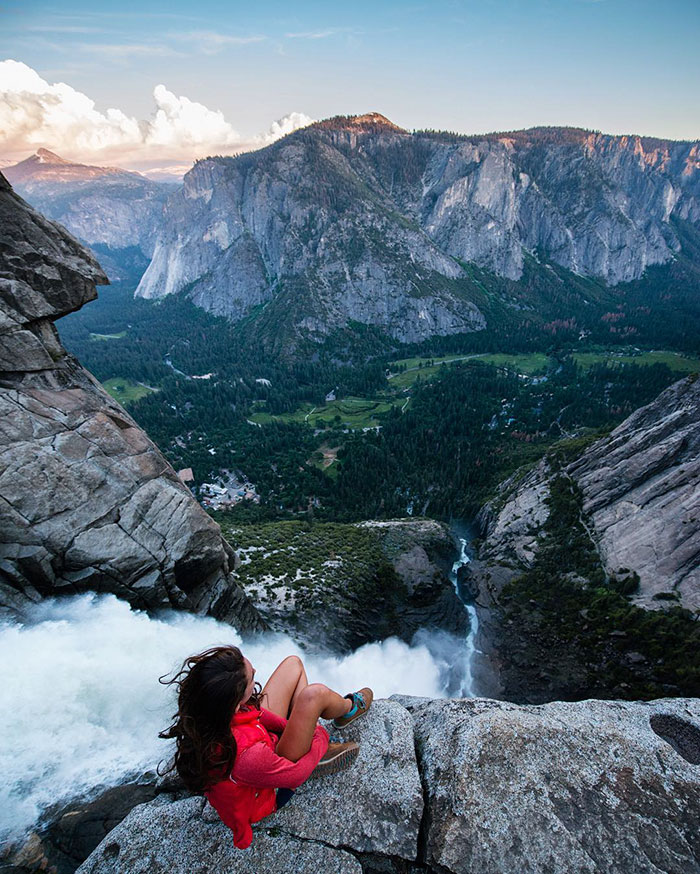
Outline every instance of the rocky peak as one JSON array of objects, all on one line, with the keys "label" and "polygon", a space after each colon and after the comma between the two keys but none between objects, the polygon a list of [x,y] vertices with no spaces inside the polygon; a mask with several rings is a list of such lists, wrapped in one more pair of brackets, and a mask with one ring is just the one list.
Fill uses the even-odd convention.
[{"label": "rocky peak", "polygon": [[[173,187],[154,182],[139,174],[119,168],[94,166],[68,161],[46,149],[39,149],[36,154],[17,164],[5,168],[3,172],[18,192],[46,216],[61,223],[84,244],[100,246],[100,259],[111,280],[139,279],[145,269],[152,254],[153,237],[162,213],[163,203]],[[136,248],[141,250],[141,257],[135,254]]]},{"label": "rocky peak", "polygon": [[32,155],[27,161],[38,160],[39,163],[64,164],[70,164],[71,162],[44,148],[39,148],[33,157]]},{"label": "rocky peak", "polygon": [[105,167],[78,163],[67,160],[44,148],[40,148],[35,154],[14,165],[4,168],[3,172],[12,184],[29,190],[38,185],[49,183],[74,184],[88,182],[105,177],[142,180],[147,182],[140,174],[114,167]]},{"label": "rocky peak", "polygon": [[383,115],[377,112],[370,112],[362,115],[348,116],[337,116],[317,122],[309,126],[310,129],[323,130],[348,131],[356,133],[407,133],[407,131],[392,122]]}]

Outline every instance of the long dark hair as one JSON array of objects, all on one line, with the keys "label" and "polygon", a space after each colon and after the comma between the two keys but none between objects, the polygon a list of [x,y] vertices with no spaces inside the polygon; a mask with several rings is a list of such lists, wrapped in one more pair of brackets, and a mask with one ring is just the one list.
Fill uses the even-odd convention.
[{"label": "long dark hair", "polygon": [[[233,766],[237,750],[230,724],[236,708],[243,698],[248,681],[243,655],[236,646],[216,646],[186,659],[178,673],[171,678],[161,677],[159,681],[165,685],[176,685],[178,692],[178,709],[170,726],[158,734],[161,739],[176,739],[176,750],[173,761],[159,773],[169,773],[175,769],[189,790],[202,792],[221,779],[227,776]],[[250,699],[251,704],[259,706],[260,685],[256,683],[254,692]]]}]

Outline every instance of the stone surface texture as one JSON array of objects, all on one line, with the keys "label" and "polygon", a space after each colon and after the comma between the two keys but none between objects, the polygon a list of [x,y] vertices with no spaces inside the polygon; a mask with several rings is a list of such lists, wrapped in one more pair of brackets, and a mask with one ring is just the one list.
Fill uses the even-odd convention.
[{"label": "stone surface texture", "polygon": [[136,294],[155,299],[186,289],[195,304],[236,321],[256,307],[265,307],[270,325],[280,318],[291,319],[299,330],[318,340],[349,320],[378,326],[403,342],[483,328],[486,321],[475,296],[473,301],[453,281],[465,278],[467,261],[511,281],[521,278],[527,256],[612,285],[641,278],[647,267],[668,262],[682,248],[674,222],[678,219],[697,224],[700,220],[700,155],[698,143],[609,136],[573,129],[539,129],[471,138],[404,131],[375,115],[369,120],[335,119],[300,130],[261,151],[232,158],[206,158],[185,175],[183,188],[168,200],[151,263]]},{"label": "stone surface texture", "polygon": [[372,714],[352,728],[363,749],[351,771],[305,784],[283,810],[258,824],[250,850],[234,850],[231,834],[201,798],[179,798],[166,794],[136,808],[101,843],[79,869],[79,874],[246,872],[415,872],[469,874],[580,872],[619,874],[686,874],[700,870],[700,772],[692,757],[700,755],[700,700],[666,699],[649,702],[588,701],[525,707],[487,699],[434,700],[395,696],[393,700],[376,702]]},{"label": "stone surface texture", "polygon": [[342,739],[360,742],[360,753],[353,767],[339,774],[308,782],[301,787],[292,802],[268,820],[270,825],[292,835],[340,847],[352,847],[356,852],[378,854],[411,860],[416,858],[418,837],[423,809],[423,797],[414,748],[412,719],[399,703],[388,700],[380,702],[364,717],[342,731]]},{"label": "stone surface texture", "polygon": [[589,701],[526,707],[483,699],[435,701],[418,701],[414,704],[406,701],[414,717],[419,761],[427,798],[426,861],[431,868],[456,872],[619,872],[684,874],[700,869],[700,772],[652,729],[649,719],[656,714],[673,714],[695,729],[700,743],[700,702],[696,699],[666,699],[645,703]]},{"label": "stone surface texture", "polygon": [[112,592],[140,608],[179,607],[210,614],[235,624],[242,629],[259,627],[260,620],[233,576],[235,556],[217,527],[182,484],[167,461],[134,421],[62,347],[52,321],[96,297],[95,284],[107,281],[95,260],[63,228],[48,221],[21,200],[0,174],[0,334],[5,355],[0,362],[0,611],[20,615],[24,606],[40,597],[88,590]]},{"label": "stone surface texture", "polygon": [[248,850],[242,851],[234,847],[230,831],[216,818],[205,815],[205,799],[195,797],[168,803],[168,796],[162,796],[149,804],[136,807],[122,824],[112,831],[97,849],[78,870],[82,874],[169,874],[211,874],[215,872],[243,874],[288,874],[292,871],[299,874],[362,874],[362,867],[351,854],[316,842],[303,841],[284,834],[268,839],[257,836]]}]

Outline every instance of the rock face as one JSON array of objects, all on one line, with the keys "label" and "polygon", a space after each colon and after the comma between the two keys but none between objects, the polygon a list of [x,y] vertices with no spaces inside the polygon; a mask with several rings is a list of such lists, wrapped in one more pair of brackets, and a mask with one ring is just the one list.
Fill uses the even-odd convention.
[{"label": "rock face", "polygon": [[113,592],[138,607],[154,608],[172,606],[206,612],[245,628],[256,627],[261,622],[232,575],[235,557],[216,525],[199,506],[156,447],[130,417],[62,347],[52,321],[96,297],[95,284],[107,282],[97,263],[64,229],[48,221],[14,194],[6,180],[0,175],[0,331],[2,338],[0,377],[0,609],[20,615],[25,604],[44,596],[89,590]]},{"label": "rock face", "polygon": [[[687,872],[700,866],[700,775],[693,761],[700,750],[700,702],[696,699],[666,699],[648,704],[592,701],[524,707],[477,699],[407,704],[414,717],[421,776],[426,790],[426,861],[430,869],[458,872],[550,871],[611,872]],[[666,740],[652,728],[663,716],[679,737],[685,730],[694,736],[693,749],[681,747],[669,733]]]},{"label": "rock face", "polygon": [[[565,468],[564,474],[575,480],[583,493],[583,509],[608,576],[631,571],[639,574],[639,589],[631,596],[634,603],[646,608],[661,608],[665,602],[654,598],[660,593],[670,594],[674,602],[693,610],[700,611],[700,381],[690,376],[667,388],[656,400],[632,414],[608,436],[596,442]],[[491,564],[509,565],[515,570],[529,565],[537,552],[538,534],[549,513],[547,502],[552,473],[545,460],[522,480],[503,483],[501,504],[497,512],[492,511],[486,525],[485,542],[479,558]]]},{"label": "rock face", "polygon": [[80,874],[125,874],[135,872],[186,874],[199,871],[260,872],[413,872],[494,874],[506,871],[669,872],[684,874],[700,867],[700,700],[667,698],[646,704],[592,701],[525,707],[484,699],[442,700],[399,698],[377,702],[369,717],[354,728],[362,749],[352,770],[306,784],[283,810],[258,824],[250,850],[235,851],[230,833],[202,799],[166,795],[136,808],[102,842],[79,870]]},{"label": "rock face", "polygon": [[601,557],[610,575],[624,568],[634,571],[640,576],[640,587],[632,600],[646,608],[657,607],[660,602],[653,599],[661,593],[674,594],[681,605],[700,612],[700,381],[691,378],[678,382],[665,391],[651,404],[635,412],[604,440],[596,443],[567,469],[583,491],[583,511],[591,520]]},{"label": "rock face", "polygon": [[49,218],[59,222],[81,241],[94,249],[111,280],[138,280],[146,268],[153,253],[156,232],[160,222],[164,202],[175,186],[153,182],[142,175],[117,168],[92,166],[72,163],[45,149],[39,149],[36,154],[15,165],[5,168],[3,172],[18,193]]},{"label": "rock face", "polygon": [[[501,485],[498,496],[479,514],[483,538],[477,558],[464,569],[479,617],[476,664],[477,688],[483,693],[512,700],[536,703],[562,697],[632,696],[629,685],[637,683],[635,697],[680,693],[694,694],[693,665],[680,653],[694,649],[693,615],[700,613],[700,382],[693,375],[670,386],[650,404],[636,411],[609,435],[580,450],[578,457],[560,467],[556,459],[544,459],[526,474],[517,473]],[[552,501],[561,500],[562,484],[570,494],[578,493],[569,529],[567,553],[561,551],[566,534],[554,534],[563,506],[550,518]],[[646,617],[632,608],[660,611],[679,607],[688,611],[682,621],[674,609],[667,617]],[[597,610],[596,593],[621,593]],[[559,549],[556,567],[548,556],[551,549]]]},{"label": "rock face", "polygon": [[483,328],[486,302],[463,265],[468,261],[509,280],[522,277],[526,256],[613,284],[640,278],[648,266],[668,262],[682,246],[673,222],[700,223],[700,153],[698,144],[601,135],[574,129],[541,129],[477,137],[404,131],[377,115],[332,119],[297,132],[258,152],[232,158],[207,158],[185,176],[183,189],[169,200],[152,260],[136,294],[153,299],[186,289],[194,303],[236,321],[252,311],[268,324],[291,323],[297,331],[318,340],[350,320],[377,326],[403,342]]}]

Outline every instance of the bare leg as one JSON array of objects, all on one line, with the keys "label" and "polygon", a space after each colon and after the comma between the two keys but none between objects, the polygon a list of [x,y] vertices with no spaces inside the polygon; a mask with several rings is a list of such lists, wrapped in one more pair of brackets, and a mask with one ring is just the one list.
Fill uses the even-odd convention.
[{"label": "bare leg", "polygon": [[343,697],[323,684],[311,684],[302,689],[294,702],[290,716],[276,749],[277,754],[295,762],[309,751],[313,734],[319,718],[330,719],[345,715],[354,705],[349,699]]},{"label": "bare leg", "polygon": [[300,658],[296,656],[289,656],[283,660],[273,673],[264,687],[262,693],[262,703],[264,707],[280,716],[287,719],[301,691],[308,686],[308,681],[304,666]]}]

